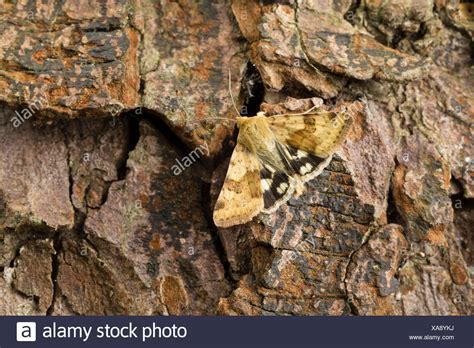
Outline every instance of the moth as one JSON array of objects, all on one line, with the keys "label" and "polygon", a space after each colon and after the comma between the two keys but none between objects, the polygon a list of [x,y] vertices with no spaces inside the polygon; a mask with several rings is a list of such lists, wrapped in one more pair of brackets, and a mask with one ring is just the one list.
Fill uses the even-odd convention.
[{"label": "moth", "polygon": [[214,208],[213,219],[217,227],[228,227],[248,222],[261,212],[272,213],[293,196],[302,192],[303,184],[319,175],[329,163],[336,148],[340,145],[349,129],[352,118],[345,114],[325,111],[303,114],[286,114],[267,117],[263,111],[252,117],[237,116],[236,123],[239,131],[237,140],[223,185]]}]

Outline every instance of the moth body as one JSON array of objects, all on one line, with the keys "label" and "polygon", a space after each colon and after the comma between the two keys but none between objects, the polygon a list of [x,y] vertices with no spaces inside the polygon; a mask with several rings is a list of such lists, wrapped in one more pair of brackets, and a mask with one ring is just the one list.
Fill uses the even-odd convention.
[{"label": "moth body", "polygon": [[263,112],[259,112],[255,117],[241,117],[237,118],[237,125],[239,129],[239,142],[250,152],[254,154],[259,158],[277,168],[281,170],[284,169],[284,165],[280,158],[274,155],[275,153],[277,144],[275,136],[268,123],[268,119]]}]

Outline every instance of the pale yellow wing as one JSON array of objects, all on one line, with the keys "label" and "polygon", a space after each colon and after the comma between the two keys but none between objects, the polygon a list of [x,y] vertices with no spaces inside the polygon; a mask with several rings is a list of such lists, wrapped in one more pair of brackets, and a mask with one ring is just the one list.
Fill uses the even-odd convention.
[{"label": "pale yellow wing", "polygon": [[279,141],[296,149],[302,150],[321,158],[325,158],[331,155],[343,140],[350,127],[352,119],[349,115],[344,113],[323,112],[303,115],[280,115],[268,117],[268,121],[272,130]]},{"label": "pale yellow wing", "polygon": [[251,220],[262,210],[264,205],[260,174],[260,167],[259,162],[255,154],[251,152],[244,146],[238,142],[233,152],[225,180],[215,206],[213,216],[216,226],[223,227],[227,227],[245,223]]}]

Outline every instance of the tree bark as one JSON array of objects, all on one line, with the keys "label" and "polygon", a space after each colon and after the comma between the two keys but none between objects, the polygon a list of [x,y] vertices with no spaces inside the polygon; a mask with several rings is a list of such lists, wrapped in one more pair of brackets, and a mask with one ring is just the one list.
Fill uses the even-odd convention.
[{"label": "tree bark", "polygon": [[[246,1],[148,1],[85,2],[66,0],[60,3],[10,2],[0,8],[0,252],[0,314],[81,315],[123,314],[146,315],[470,315],[472,306],[474,196],[473,91],[472,49],[474,28],[472,4],[455,1],[361,1],[340,0]],[[231,91],[242,114],[296,112],[318,105],[322,110],[347,110],[354,123],[345,141],[323,173],[306,185],[306,191],[270,215],[261,215],[244,225],[219,230],[212,222],[212,209],[224,177],[236,135],[233,123],[218,118],[236,118],[229,92],[229,71],[232,79]]]}]

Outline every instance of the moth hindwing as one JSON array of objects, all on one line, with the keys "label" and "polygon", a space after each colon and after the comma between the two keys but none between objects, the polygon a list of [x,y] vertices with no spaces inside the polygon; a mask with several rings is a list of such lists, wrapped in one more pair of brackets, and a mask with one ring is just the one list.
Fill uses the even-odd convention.
[{"label": "moth hindwing", "polygon": [[260,212],[271,213],[291,198],[305,182],[319,175],[330,162],[332,154],[343,140],[350,126],[351,119],[332,112],[322,112],[303,115],[279,115],[266,117],[262,112],[253,117],[238,117],[237,122],[239,133],[236,146],[232,155],[225,180],[214,209],[214,223],[220,227],[227,227],[248,222]]}]

